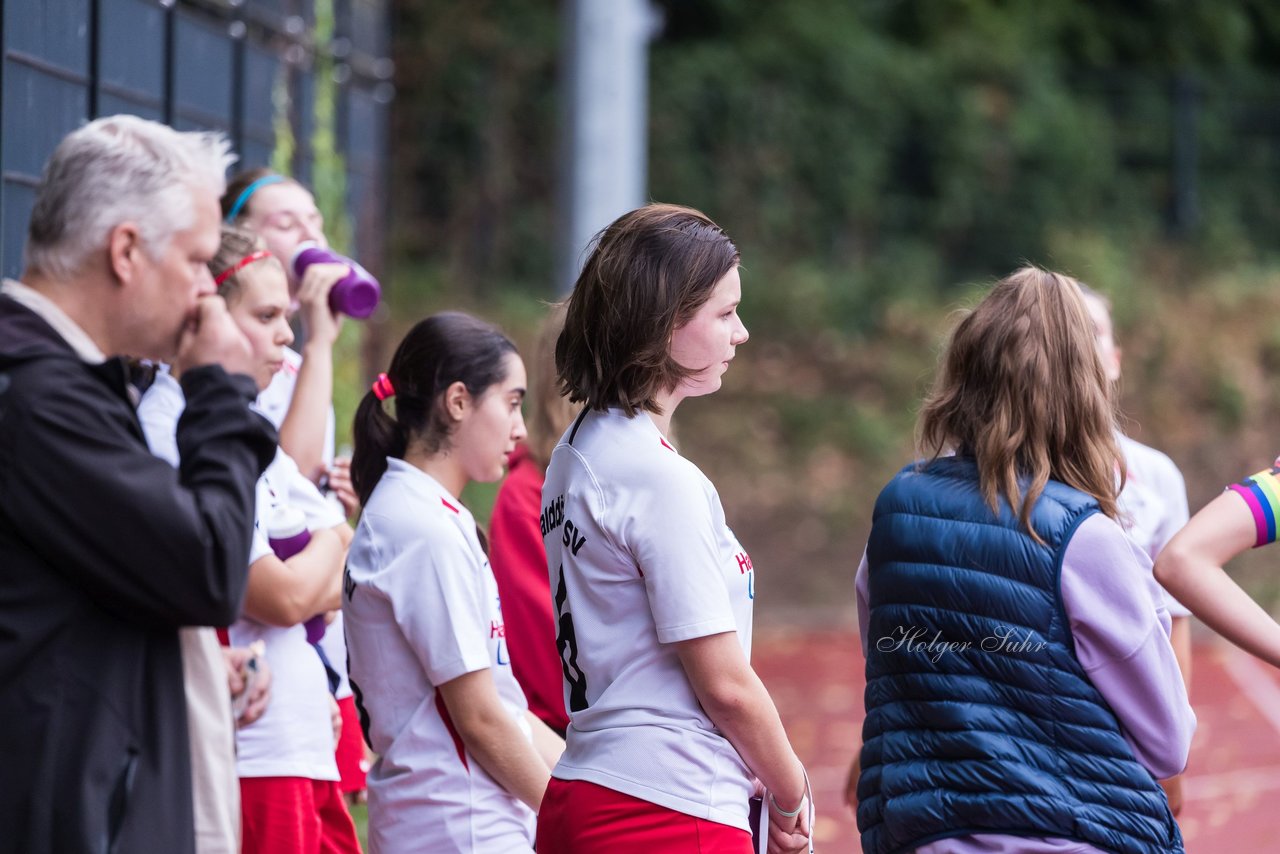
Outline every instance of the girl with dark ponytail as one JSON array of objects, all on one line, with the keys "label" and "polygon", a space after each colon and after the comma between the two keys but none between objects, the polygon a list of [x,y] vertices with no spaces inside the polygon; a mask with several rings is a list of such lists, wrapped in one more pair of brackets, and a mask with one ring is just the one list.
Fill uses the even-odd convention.
[{"label": "girl with dark ponytail", "polygon": [[508,458],[526,432],[521,411],[526,382],[525,368],[512,343],[496,329],[464,313],[439,313],[420,322],[407,335],[360,404],[355,417],[352,479],[364,508],[348,559],[343,600],[351,676],[369,743],[380,758],[369,774],[370,852],[412,850],[431,839],[433,851],[532,851],[534,817],[564,743],[530,712],[511,671],[496,584],[473,518],[458,498],[468,482],[500,480]]},{"label": "girl with dark ponytail", "polygon": [[[355,444],[352,458],[351,473],[352,481],[361,504],[367,503],[372,492],[378,481],[386,470],[388,457],[404,458],[406,442],[400,423],[385,410],[385,398],[380,396],[374,387],[362,399],[354,416],[353,433]],[[389,379],[384,381],[384,387],[392,387]],[[382,374],[379,379],[386,378],[389,374]]]}]

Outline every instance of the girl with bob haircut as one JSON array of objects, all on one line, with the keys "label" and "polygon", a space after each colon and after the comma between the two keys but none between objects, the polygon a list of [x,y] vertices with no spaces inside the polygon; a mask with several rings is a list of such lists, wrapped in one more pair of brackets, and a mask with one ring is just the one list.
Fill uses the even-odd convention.
[{"label": "girl with bob haircut", "polygon": [[354,427],[353,481],[364,508],[348,558],[343,599],[351,678],[369,744],[380,756],[368,774],[370,852],[430,849],[434,852],[532,851],[535,815],[563,742],[532,714],[511,671],[496,583],[473,517],[459,499],[470,481],[493,482],[502,478],[507,459],[526,432],[520,408],[525,394],[525,369],[511,342],[493,327],[462,313],[441,313],[419,322],[400,343],[387,372],[379,376],[358,407]]},{"label": "girl with bob haircut", "polygon": [[957,324],[918,422],[923,461],[906,466],[883,490],[876,503],[869,542],[855,582],[867,678],[860,779],[853,771],[863,850],[871,854],[904,851],[963,854],[1127,851],[1142,854],[1183,851],[1181,836],[1158,780],[1183,771],[1195,723],[1169,637],[1170,621],[1151,576],[1149,559],[1119,525],[1118,494],[1125,478],[1113,410],[1089,315],[1075,279],[1026,266],[1000,282]]},{"label": "girl with bob haircut", "polygon": [[715,487],[669,441],[672,414],[683,399],[713,393],[747,333],[736,311],[741,298],[738,251],[727,235],[700,211],[656,203],[625,214],[599,234],[568,302],[565,325],[555,348],[559,379],[569,399],[585,408],[552,452],[543,491],[542,527],[547,554],[569,723],[565,753],[552,775],[538,822],[539,852],[751,852],[749,801],[760,782],[767,791],[771,851],[797,851],[807,846],[811,818],[807,779],[766,690],[749,663],[755,577],[750,558],[729,528]]}]

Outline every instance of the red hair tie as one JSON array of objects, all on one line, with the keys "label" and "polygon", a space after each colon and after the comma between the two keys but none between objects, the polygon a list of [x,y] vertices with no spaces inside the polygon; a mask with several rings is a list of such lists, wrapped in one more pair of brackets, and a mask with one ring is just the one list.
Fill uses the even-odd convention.
[{"label": "red hair tie", "polygon": [[372,390],[378,400],[383,401],[394,396],[395,390],[390,379],[386,373],[380,373],[375,380],[372,386]]},{"label": "red hair tie", "polygon": [[216,276],[214,280],[215,287],[221,286],[225,281],[247,265],[260,260],[271,257],[271,253],[264,249],[255,251],[246,256]]}]

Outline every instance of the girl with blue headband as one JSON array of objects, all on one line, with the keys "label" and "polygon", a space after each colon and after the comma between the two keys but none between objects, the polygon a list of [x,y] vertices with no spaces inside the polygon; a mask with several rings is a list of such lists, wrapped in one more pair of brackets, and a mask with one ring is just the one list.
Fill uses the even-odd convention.
[{"label": "girl with blue headband", "polygon": [[226,221],[261,236],[268,250],[285,265],[290,281],[290,295],[301,321],[301,352],[288,350],[285,368],[258,401],[263,413],[279,428],[281,444],[297,462],[302,473],[319,482],[326,482],[350,515],[356,505],[345,462],[335,464],[332,400],[332,349],[341,328],[341,317],[329,308],[328,295],[333,286],[350,271],[343,264],[313,264],[300,280],[293,275],[289,262],[299,244],[308,240],[327,248],[323,217],[312,194],[297,181],[262,168],[242,173],[231,180],[221,202]]},{"label": "girl with blue headband", "polygon": [[[318,263],[308,266],[300,280],[292,272],[290,260],[299,244],[308,240],[327,248],[323,217],[311,192],[296,180],[265,169],[255,169],[233,176],[221,201],[224,219],[260,236],[270,253],[284,264],[289,280],[289,294],[299,318],[301,349],[284,348],[284,366],[258,398],[255,407],[278,428],[281,447],[294,459],[303,475],[323,486],[342,506],[343,516],[351,516],[359,506],[351,484],[348,459],[334,459],[335,421],[333,407],[333,347],[341,328],[341,317],[329,307],[329,292],[351,269],[345,264]],[[354,701],[347,676],[343,625],[340,614],[328,627],[319,642],[339,678],[335,694],[344,722],[337,754],[343,792],[352,800],[365,789],[364,754]]]}]

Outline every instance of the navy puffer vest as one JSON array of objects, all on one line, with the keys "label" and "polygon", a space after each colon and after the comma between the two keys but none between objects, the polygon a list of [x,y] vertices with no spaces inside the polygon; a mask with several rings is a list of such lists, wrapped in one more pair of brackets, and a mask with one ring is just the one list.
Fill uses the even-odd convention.
[{"label": "navy puffer vest", "polygon": [[858,787],[858,825],[866,854],[893,854],[944,838],[981,833],[1075,839],[1108,851],[1152,854],[1183,851],[1181,836],[1160,786],[1135,758],[1114,715],[1077,660],[1059,589],[1062,554],[1077,526],[1099,508],[1087,494],[1051,480],[1032,511],[1032,524],[1047,545],[1034,542],[1005,504],[998,519],[980,497],[976,467],[968,458],[943,458],[922,468],[912,465],[902,470],[878,496],[868,548],[870,613],[862,773]]}]

